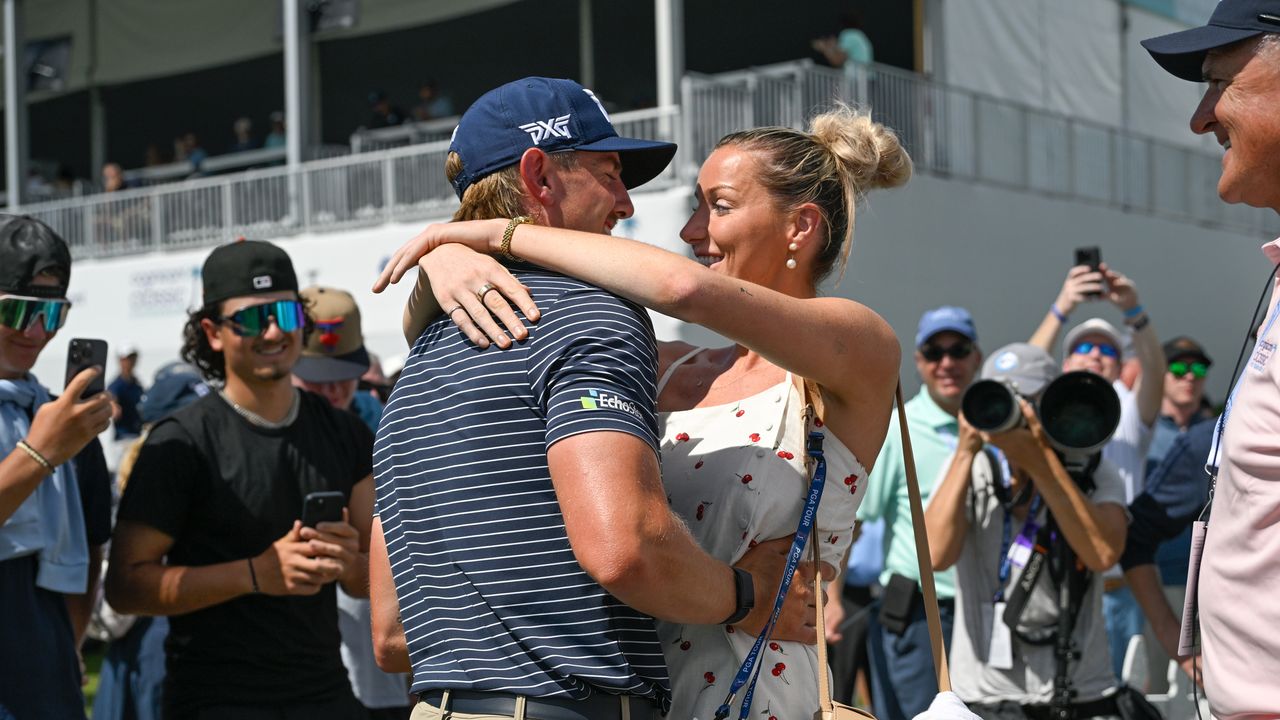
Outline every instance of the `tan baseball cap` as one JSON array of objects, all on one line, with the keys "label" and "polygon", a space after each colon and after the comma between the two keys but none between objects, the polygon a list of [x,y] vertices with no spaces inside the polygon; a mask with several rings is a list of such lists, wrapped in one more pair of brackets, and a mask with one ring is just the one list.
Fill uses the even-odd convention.
[{"label": "tan baseball cap", "polygon": [[303,289],[299,293],[314,323],[314,328],[300,358],[292,372],[304,381],[317,383],[342,381],[360,378],[369,368],[370,359],[363,342],[360,313],[352,294],[332,287],[314,286]]}]

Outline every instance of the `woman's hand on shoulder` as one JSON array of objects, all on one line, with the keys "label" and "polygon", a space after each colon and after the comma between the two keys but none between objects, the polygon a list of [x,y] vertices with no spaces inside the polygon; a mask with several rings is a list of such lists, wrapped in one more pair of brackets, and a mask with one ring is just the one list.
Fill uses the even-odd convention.
[{"label": "woman's hand on shoulder", "polygon": [[431,224],[396,250],[389,259],[372,288],[374,293],[380,293],[391,284],[395,284],[415,265],[421,266],[423,260],[434,250],[446,244],[463,244],[480,253],[486,253],[500,242],[508,220],[500,219],[465,221]]},{"label": "woman's hand on shoulder", "polygon": [[519,309],[532,324],[540,319],[540,312],[526,288],[506,267],[487,255],[481,254],[461,244],[445,244],[418,261],[421,271],[427,274],[432,292],[441,308],[476,347],[486,348],[492,343],[504,349],[510,346],[512,338],[520,342],[528,337],[528,330],[515,311]]}]

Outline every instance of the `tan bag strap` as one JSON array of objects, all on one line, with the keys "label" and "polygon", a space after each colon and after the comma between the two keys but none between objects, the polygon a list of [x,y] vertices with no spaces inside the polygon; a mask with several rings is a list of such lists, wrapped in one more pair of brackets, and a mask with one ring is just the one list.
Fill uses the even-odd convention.
[{"label": "tan bag strap", "polygon": [[912,523],[925,610],[939,691],[950,692],[951,686],[930,555],[927,533],[925,527],[921,495],[908,428],[902,390],[899,382],[895,392],[911,512]]},{"label": "tan bag strap", "polygon": [[[951,686],[926,530],[924,521],[922,500],[907,423],[900,381],[895,391],[913,528],[926,617],[939,690],[945,692],[951,690]],[[815,596],[820,713],[834,713],[828,676],[828,652],[825,629],[825,605],[820,573],[815,573],[814,588]],[[822,416],[821,395],[811,381],[801,379],[805,404],[806,439],[815,417]],[[811,559],[817,568],[821,562],[817,537],[810,538]]]}]

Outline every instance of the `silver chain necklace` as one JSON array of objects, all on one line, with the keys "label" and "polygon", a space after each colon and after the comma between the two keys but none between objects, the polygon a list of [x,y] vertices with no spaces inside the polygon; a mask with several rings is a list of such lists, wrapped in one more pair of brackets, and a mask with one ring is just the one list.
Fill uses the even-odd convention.
[{"label": "silver chain necklace", "polygon": [[281,421],[275,422],[268,420],[257,414],[241,406],[231,399],[223,389],[219,391],[220,396],[242,417],[251,424],[266,429],[278,430],[289,426],[297,419],[300,408],[300,395],[298,390],[294,387],[292,400],[289,410]]}]

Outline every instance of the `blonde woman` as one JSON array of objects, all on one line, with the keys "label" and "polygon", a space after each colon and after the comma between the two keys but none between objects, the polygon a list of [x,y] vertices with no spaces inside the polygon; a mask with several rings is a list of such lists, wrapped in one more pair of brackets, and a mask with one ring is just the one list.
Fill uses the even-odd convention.
[{"label": "blonde woman", "polygon": [[[808,133],[782,127],[749,130],[724,137],[700,170],[696,192],[697,207],[681,233],[698,261],[638,242],[538,225],[536,205],[522,210],[536,219],[508,231],[508,219],[433,224],[394,255],[376,289],[396,281],[415,263],[431,270],[436,306],[419,287],[406,311],[406,335],[416,336],[441,307],[480,346],[510,342],[494,321],[496,316],[518,341],[530,332],[496,292],[477,297],[481,279],[497,287],[514,306],[536,319],[531,298],[494,260],[454,247],[462,244],[480,253],[500,254],[586,281],[651,309],[706,327],[736,341],[729,347],[705,350],[682,343],[660,343],[658,400],[662,421],[662,471],[670,502],[708,553],[731,564],[757,543],[794,534],[810,478],[805,468],[802,377],[819,386],[828,476],[813,536],[826,563],[841,566],[869,469],[885,437],[899,362],[899,345],[889,325],[872,310],[851,300],[818,296],[817,284],[847,259],[858,201],[866,191],[905,184],[911,173],[911,161],[892,131],[845,107],[815,117]],[[673,687],[672,718],[712,718],[754,638],[731,627],[658,622]],[[751,717],[806,718],[817,708],[817,657],[812,645],[774,640],[766,648]]]}]

